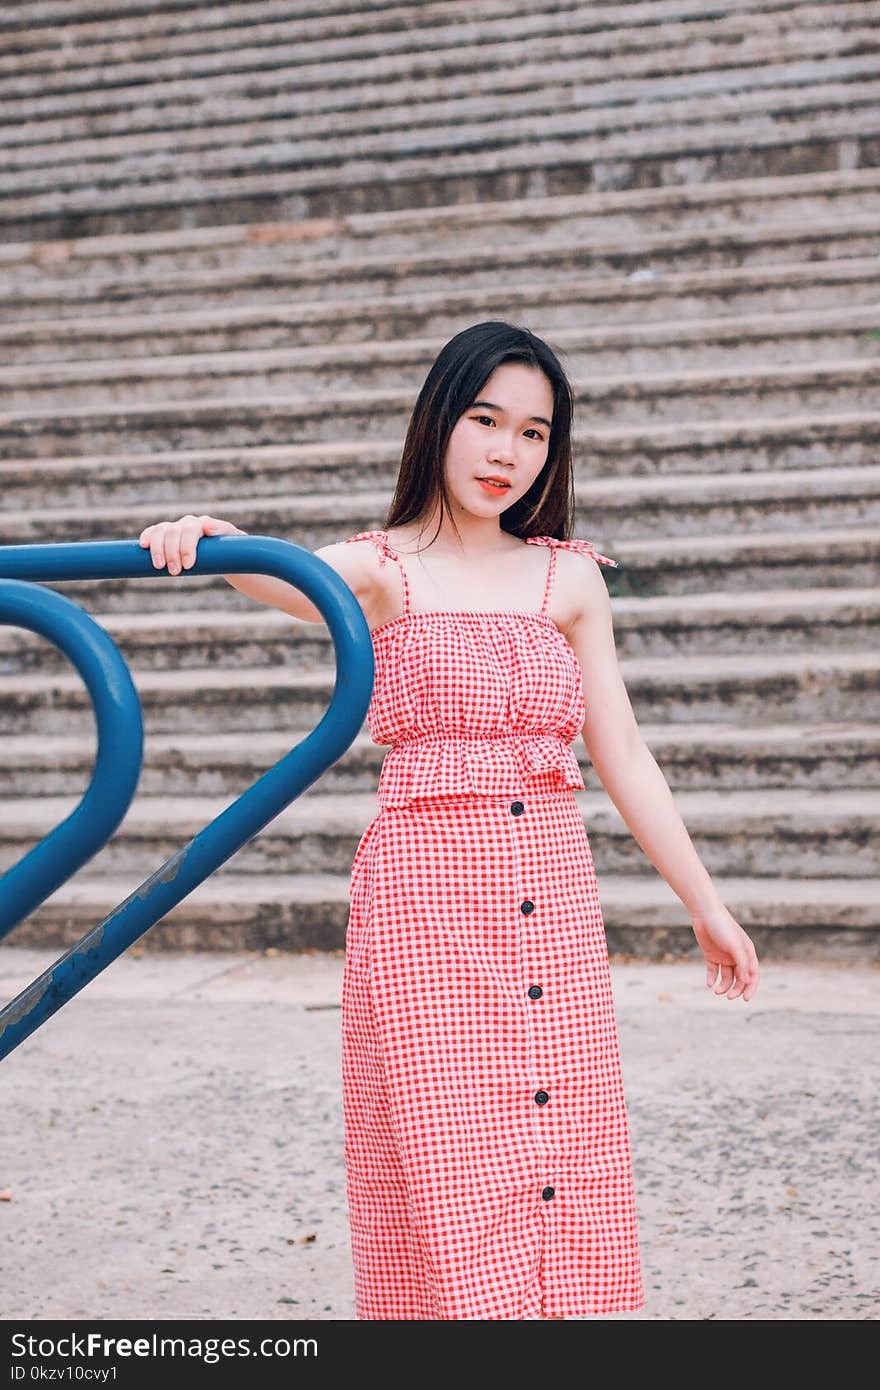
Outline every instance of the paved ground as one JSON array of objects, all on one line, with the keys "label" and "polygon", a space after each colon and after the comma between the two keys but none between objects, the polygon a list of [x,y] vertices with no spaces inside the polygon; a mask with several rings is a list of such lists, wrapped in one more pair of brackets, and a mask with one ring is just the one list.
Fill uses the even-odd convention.
[{"label": "paved ground", "polygon": [[[339,1070],[339,957],[146,953],[123,957],[0,1064],[0,1274],[3,1319],[96,1318],[353,1319],[353,1300],[346,1219]],[[880,969],[765,964],[760,991],[749,1004],[710,996],[699,964],[614,964],[612,969],[633,1147],[647,1307],[616,1319],[875,1319],[880,1311],[880,1217],[877,1210]],[[51,962],[51,953],[0,948],[0,994],[6,1000]]]}]

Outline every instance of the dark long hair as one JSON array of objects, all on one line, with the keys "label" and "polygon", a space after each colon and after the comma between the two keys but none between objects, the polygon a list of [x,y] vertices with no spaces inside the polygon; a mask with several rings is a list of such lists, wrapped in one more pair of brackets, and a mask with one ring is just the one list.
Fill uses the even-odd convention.
[{"label": "dark long hair", "polygon": [[440,497],[440,522],[446,509],[455,523],[443,474],[443,463],[452,428],[476,398],[493,371],[504,362],[517,362],[542,370],[553,390],[554,406],[546,463],[527,493],[499,516],[501,529],[516,536],[547,535],[568,540],[573,525],[574,495],[571,450],[571,427],[574,403],[571,385],[555,352],[544,341],[526,328],[499,321],[485,321],[464,329],[449,340],[439,352],[420,391],[408,425],[396,487],[383,527],[388,529],[427,517]]}]

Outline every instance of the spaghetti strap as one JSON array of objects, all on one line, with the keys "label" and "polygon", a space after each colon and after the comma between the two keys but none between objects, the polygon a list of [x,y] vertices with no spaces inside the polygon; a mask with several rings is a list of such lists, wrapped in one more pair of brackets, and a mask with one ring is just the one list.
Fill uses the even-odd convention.
[{"label": "spaghetti strap", "polygon": [[345,543],[362,540],[370,540],[376,547],[382,565],[389,557],[397,563],[401,577],[403,593],[403,609],[402,616],[411,612],[411,603],[409,583],[404,566],[398,554],[389,544],[385,530],[375,529],[361,532],[347,538]]},{"label": "spaghetti strap", "polygon": [[556,571],[556,547],[550,547],[549,563],[542,604],[540,611],[541,616],[547,615],[550,598],[555,579]]},{"label": "spaghetti strap", "polygon": [[566,548],[590,555],[599,563],[619,568],[618,562],[596,551],[591,541],[577,538],[563,539],[546,535],[525,537],[527,543],[546,545],[551,551],[546,585],[540,615],[545,617],[556,575],[556,556],[558,548]]}]

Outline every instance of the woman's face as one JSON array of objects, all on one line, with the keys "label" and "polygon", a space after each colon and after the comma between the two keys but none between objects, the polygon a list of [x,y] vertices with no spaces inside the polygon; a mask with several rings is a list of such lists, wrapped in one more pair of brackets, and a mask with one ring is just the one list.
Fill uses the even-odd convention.
[{"label": "woman's face", "polygon": [[[546,463],[554,403],[552,385],[540,369],[514,362],[501,364],[487,379],[470,408],[459,418],[451,433],[444,462],[447,487],[452,498],[466,511],[485,517],[502,513],[528,491]],[[506,480],[509,486],[494,488],[480,483],[488,475]]]}]

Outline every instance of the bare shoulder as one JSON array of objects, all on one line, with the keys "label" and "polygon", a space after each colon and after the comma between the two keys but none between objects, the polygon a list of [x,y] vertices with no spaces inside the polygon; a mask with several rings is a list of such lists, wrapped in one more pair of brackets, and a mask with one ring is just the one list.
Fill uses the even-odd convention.
[{"label": "bare shoulder", "polygon": [[558,625],[569,640],[576,629],[597,615],[610,613],[610,596],[599,563],[588,553],[558,547],[556,579],[554,586],[554,607],[558,616]]},{"label": "bare shoulder", "polygon": [[606,775],[622,754],[638,745],[641,736],[623,676],[616,647],[611,598],[600,563],[587,551],[557,551],[560,561],[559,574],[564,590],[569,620],[565,635],[573,650],[581,670],[585,693],[585,720],[582,732],[585,745],[595,771],[607,786]]},{"label": "bare shoulder", "polygon": [[374,543],[367,539],[334,543],[316,549],[313,553],[334,569],[353,591],[365,613],[368,622],[373,627],[375,614],[381,607],[385,589],[385,577],[379,554]]}]

